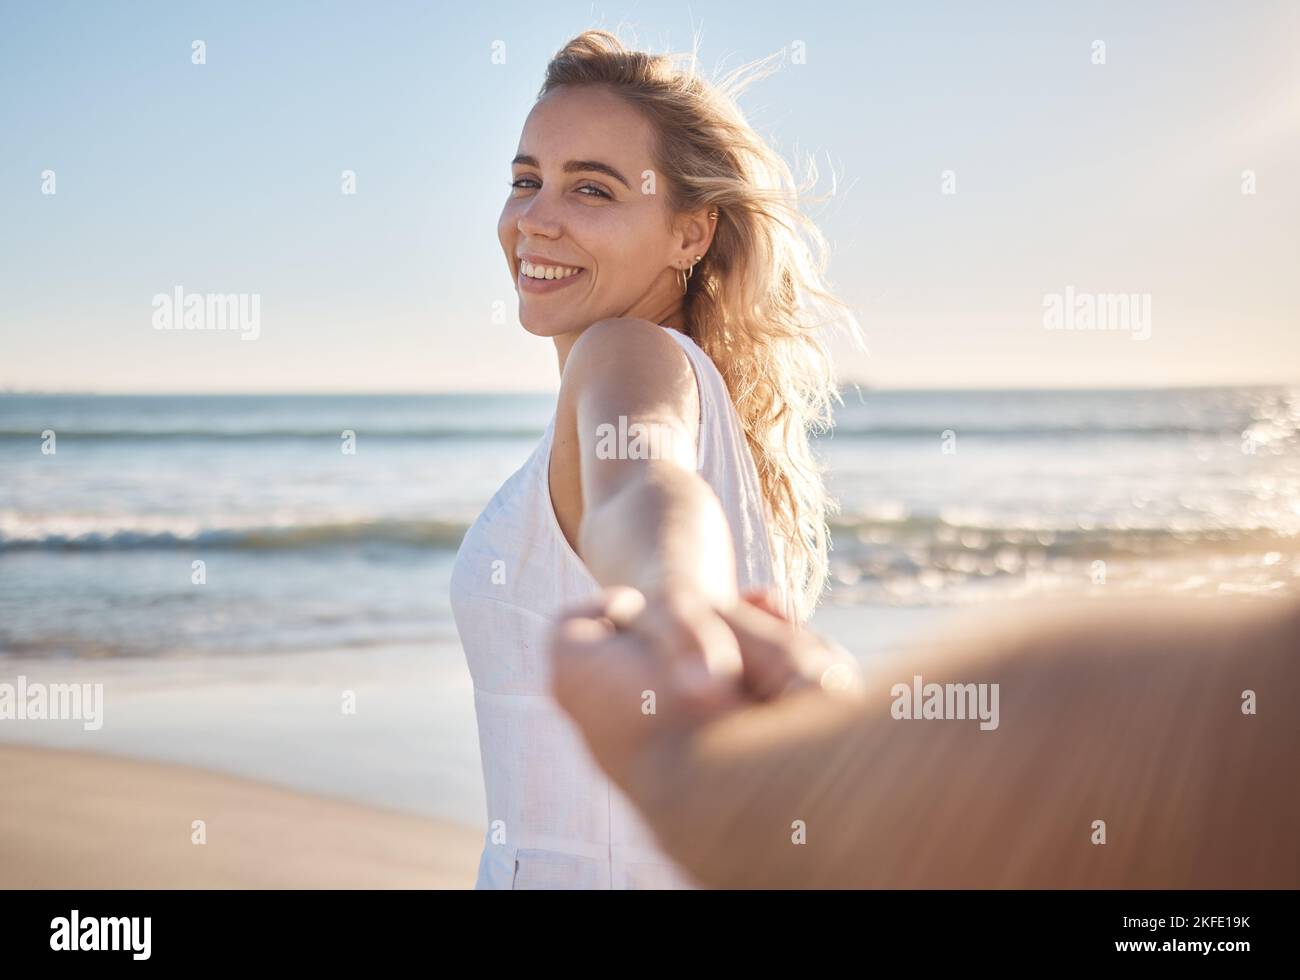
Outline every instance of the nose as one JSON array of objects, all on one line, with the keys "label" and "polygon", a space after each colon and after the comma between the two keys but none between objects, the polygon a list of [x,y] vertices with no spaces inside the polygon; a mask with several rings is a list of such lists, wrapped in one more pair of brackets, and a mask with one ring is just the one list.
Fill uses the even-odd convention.
[{"label": "nose", "polygon": [[555,238],[559,236],[561,227],[553,201],[543,188],[533,195],[519,212],[517,222],[518,231],[526,237]]}]

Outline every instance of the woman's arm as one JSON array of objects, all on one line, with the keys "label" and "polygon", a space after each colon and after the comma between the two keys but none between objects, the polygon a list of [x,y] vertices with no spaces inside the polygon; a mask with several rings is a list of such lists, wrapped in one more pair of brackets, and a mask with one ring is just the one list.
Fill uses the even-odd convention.
[{"label": "woman's arm", "polygon": [[696,464],[700,405],[694,372],[686,354],[661,326],[637,319],[603,320],[588,328],[574,344],[565,361],[557,413],[557,449],[553,451],[552,483],[580,487],[580,506],[576,550],[600,584],[634,586],[648,596],[693,592],[723,606],[736,602],[736,576],[732,542],[726,519],[716,495],[698,474]]}]

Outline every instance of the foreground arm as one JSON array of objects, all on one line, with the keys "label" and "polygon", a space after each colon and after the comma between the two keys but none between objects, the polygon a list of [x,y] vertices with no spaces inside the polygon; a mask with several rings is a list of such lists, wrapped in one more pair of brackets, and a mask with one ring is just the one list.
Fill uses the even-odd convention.
[{"label": "foreground arm", "polygon": [[[1297,887],[1300,876],[1300,608],[1153,603],[1026,627],[1012,635],[1002,628],[934,657],[884,660],[869,668],[862,695],[830,695],[816,686],[694,726],[665,717],[659,727],[624,736],[572,690],[560,691],[600,760],[638,803],[667,850],[706,885],[729,887]],[[976,721],[898,720],[891,716],[891,686],[911,682],[915,673],[928,682],[998,683],[1000,726],[983,732]],[[737,625],[741,648],[749,659],[779,656],[781,636],[753,618]],[[602,668],[578,651],[571,664],[579,674]],[[1258,714],[1242,714],[1243,691],[1257,696]],[[1106,844],[1097,844],[1097,821],[1104,821]],[[806,828],[806,844],[791,841],[799,826]],[[672,686],[664,675],[638,682]]]}]

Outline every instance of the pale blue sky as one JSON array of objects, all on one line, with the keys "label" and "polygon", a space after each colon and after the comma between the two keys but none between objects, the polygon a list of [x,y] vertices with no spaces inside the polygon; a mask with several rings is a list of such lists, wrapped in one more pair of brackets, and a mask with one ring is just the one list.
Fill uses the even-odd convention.
[{"label": "pale blue sky", "polygon": [[[648,47],[685,49],[698,27],[704,67],[732,66],[804,41],[807,64],[789,65],[748,92],[743,107],[787,157],[797,145],[835,163],[841,192],[821,214],[835,250],[830,274],[866,326],[869,356],[838,347],[841,375],[886,387],[1035,387],[1287,382],[1300,378],[1300,6],[1286,2],[1009,4],[561,3],[544,4],[234,3],[5,4],[0,17],[0,387],[114,391],[394,391],[554,388],[554,354],[513,320],[513,290],[494,232],[518,135],[550,54],[584,27],[631,27]],[[1042,296],[1065,289],[1152,294],[1152,338],[1043,330]],[[151,297],[179,285],[190,291],[262,294],[261,336],[153,330]],[[340,171],[357,172],[358,194],[340,194]],[[57,195],[41,194],[41,171],[56,171]],[[192,40],[207,42],[207,64],[190,63]],[[1257,194],[1241,194],[1241,171],[1256,172]],[[955,171],[957,194],[940,194],[942,171]],[[1106,65],[1092,64],[1093,41],[1106,42]],[[506,64],[492,64],[492,42],[505,42]],[[494,324],[494,303],[511,312]]]}]

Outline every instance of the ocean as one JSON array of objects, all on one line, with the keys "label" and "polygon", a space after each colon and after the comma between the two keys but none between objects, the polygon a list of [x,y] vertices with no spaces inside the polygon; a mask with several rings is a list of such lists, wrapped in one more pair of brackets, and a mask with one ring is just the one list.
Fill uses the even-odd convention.
[{"label": "ocean", "polygon": [[[497,488],[529,455],[553,410],[552,395],[125,396],[0,395],[0,652],[29,659],[238,656],[456,643],[446,592],[451,564],[464,530]],[[1033,595],[1174,594],[1207,597],[1289,594],[1300,584],[1300,388],[1220,388],[1159,391],[850,392],[816,447],[841,510],[833,519],[832,583],[817,622],[865,628],[872,611],[925,610]]]}]

